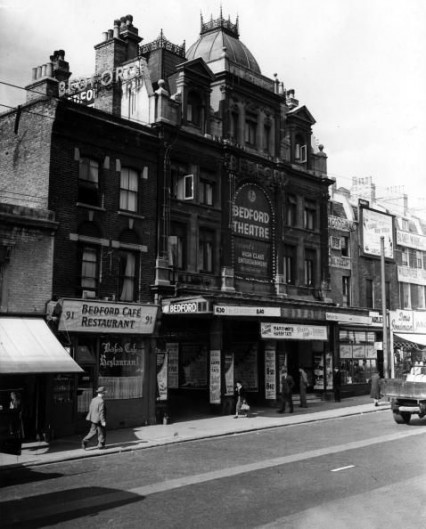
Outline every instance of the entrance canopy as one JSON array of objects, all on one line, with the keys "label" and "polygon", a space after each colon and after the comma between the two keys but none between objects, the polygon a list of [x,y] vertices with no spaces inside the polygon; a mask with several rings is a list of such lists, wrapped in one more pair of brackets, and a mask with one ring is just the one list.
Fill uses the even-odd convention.
[{"label": "entrance canopy", "polygon": [[63,347],[51,331],[44,320],[40,318],[10,317],[0,317],[0,374],[72,373],[79,373],[83,371]]},{"label": "entrance canopy", "polygon": [[395,336],[394,341],[394,346],[401,347],[406,346],[404,347],[410,346],[414,349],[423,350],[424,347],[426,347],[426,334],[415,334],[399,333],[395,333],[394,336]]}]

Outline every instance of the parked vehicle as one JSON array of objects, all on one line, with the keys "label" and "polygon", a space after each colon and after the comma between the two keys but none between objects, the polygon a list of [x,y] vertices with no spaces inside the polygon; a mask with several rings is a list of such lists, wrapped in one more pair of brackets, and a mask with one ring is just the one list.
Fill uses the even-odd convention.
[{"label": "parked vehicle", "polygon": [[426,367],[420,366],[413,366],[408,374],[404,375],[400,378],[396,379],[385,379],[383,386],[383,395],[391,399],[391,408],[395,422],[402,424],[407,424],[410,422],[412,415],[418,415],[420,418],[426,416]]}]

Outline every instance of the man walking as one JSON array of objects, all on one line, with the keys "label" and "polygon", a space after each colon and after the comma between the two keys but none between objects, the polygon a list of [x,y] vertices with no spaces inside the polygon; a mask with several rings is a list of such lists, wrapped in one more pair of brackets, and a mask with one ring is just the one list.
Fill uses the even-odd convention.
[{"label": "man walking", "polygon": [[97,390],[97,396],[93,398],[90,404],[89,411],[86,418],[91,424],[89,432],[82,441],[82,448],[86,449],[89,441],[97,435],[98,439],[97,449],[105,449],[106,431],[106,409],[104,400],[105,388],[100,386]]},{"label": "man walking", "polygon": [[286,403],[288,403],[289,407],[289,412],[293,414],[293,405],[292,394],[294,386],[294,381],[292,376],[288,374],[287,369],[285,366],[282,370],[281,381],[281,407],[278,411],[278,413],[285,413]]}]

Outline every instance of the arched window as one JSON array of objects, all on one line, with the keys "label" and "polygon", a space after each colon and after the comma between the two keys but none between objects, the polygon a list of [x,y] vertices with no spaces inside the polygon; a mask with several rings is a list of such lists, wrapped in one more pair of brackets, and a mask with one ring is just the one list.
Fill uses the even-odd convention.
[{"label": "arched window", "polygon": [[187,122],[199,127],[202,125],[202,101],[200,96],[196,91],[192,91],[188,93],[187,106]]}]

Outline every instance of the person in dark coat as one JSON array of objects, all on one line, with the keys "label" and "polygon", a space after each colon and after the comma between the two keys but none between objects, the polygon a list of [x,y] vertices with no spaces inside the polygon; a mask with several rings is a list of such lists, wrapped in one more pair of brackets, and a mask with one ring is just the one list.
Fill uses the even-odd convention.
[{"label": "person in dark coat", "polygon": [[97,449],[105,449],[106,433],[106,408],[104,400],[105,388],[100,386],[97,390],[97,396],[93,398],[90,404],[89,411],[86,418],[91,424],[89,432],[82,441],[82,448],[86,449],[89,441],[97,435],[98,439]]},{"label": "person in dark coat", "polygon": [[286,403],[288,403],[290,413],[293,413],[293,402],[292,397],[293,389],[295,384],[292,376],[288,374],[287,368],[283,368],[282,371],[280,383],[281,383],[281,406],[279,410],[276,411],[279,413],[285,413]]},{"label": "person in dark coat", "polygon": [[379,401],[381,397],[381,380],[378,371],[377,371],[372,375],[371,380],[370,398],[374,398],[374,404],[375,406],[379,406]]},{"label": "person in dark coat", "polygon": [[333,383],[334,395],[334,399],[337,403],[341,401],[341,373],[340,369],[336,366],[333,371]]},{"label": "person in dark coat", "polygon": [[241,414],[241,408],[242,404],[246,401],[246,393],[244,388],[241,382],[237,380],[236,385],[235,391],[236,405],[236,413],[234,417],[234,418],[238,418],[240,416],[246,417],[248,415],[244,414]]},{"label": "person in dark coat", "polygon": [[308,379],[307,374],[303,368],[299,368],[300,378],[300,407],[307,408],[306,391],[307,393]]}]

